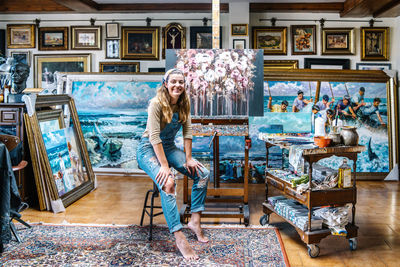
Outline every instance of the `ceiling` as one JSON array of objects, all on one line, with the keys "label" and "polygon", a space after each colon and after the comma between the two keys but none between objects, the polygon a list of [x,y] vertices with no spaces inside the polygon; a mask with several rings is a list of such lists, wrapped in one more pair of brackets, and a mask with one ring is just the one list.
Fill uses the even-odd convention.
[{"label": "ceiling", "polygon": [[[184,0],[16,0],[12,1],[8,0],[0,0],[0,13],[5,14],[14,13],[118,13],[137,13],[172,12],[183,12],[202,13],[211,11],[211,0],[198,0],[194,1]],[[368,17],[382,18],[385,17],[396,17],[400,15],[400,0],[220,0],[221,3],[220,8],[221,13],[229,13],[229,3],[240,2],[249,2],[250,8],[250,12],[290,12],[339,13],[342,18],[359,17],[357,18]]]}]

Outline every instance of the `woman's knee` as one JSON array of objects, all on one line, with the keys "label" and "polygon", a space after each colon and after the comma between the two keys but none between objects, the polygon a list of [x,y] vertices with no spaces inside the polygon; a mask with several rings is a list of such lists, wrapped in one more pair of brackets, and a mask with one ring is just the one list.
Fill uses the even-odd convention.
[{"label": "woman's knee", "polygon": [[173,178],[171,177],[169,177],[165,184],[164,183],[163,190],[166,192],[164,193],[171,194],[175,194],[175,182]]}]

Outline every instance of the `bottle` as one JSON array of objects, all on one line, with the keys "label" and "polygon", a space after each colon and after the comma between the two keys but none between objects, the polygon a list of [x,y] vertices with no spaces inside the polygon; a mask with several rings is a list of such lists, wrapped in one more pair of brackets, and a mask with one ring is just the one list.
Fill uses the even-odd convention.
[{"label": "bottle", "polygon": [[349,165],[347,163],[347,159],[343,159],[343,163],[342,164],[339,168],[338,187],[341,188],[348,188],[352,186],[351,181],[351,169]]},{"label": "bottle", "polygon": [[3,89],[0,87],[0,103],[3,103],[4,99]]},{"label": "bottle", "polygon": [[8,103],[8,99],[10,91],[9,92],[9,87],[10,86],[6,85],[4,87],[3,97],[3,101],[4,103]]}]

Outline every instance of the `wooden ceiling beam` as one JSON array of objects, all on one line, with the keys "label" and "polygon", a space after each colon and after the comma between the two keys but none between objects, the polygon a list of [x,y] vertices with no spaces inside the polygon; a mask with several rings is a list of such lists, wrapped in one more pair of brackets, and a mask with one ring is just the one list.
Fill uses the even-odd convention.
[{"label": "wooden ceiling beam", "polygon": [[69,1],[61,0],[53,0],[53,1],[70,9],[76,12],[83,13],[95,12],[98,11],[99,5],[95,2],[91,0],[67,0]]},{"label": "wooden ceiling beam", "polygon": [[333,2],[331,3],[250,3],[250,12],[254,13],[261,12],[272,12],[270,11],[279,12],[329,12],[327,13],[333,12],[340,13],[343,9],[343,2]]},{"label": "wooden ceiling beam", "polygon": [[[386,16],[384,17],[390,16],[395,17],[400,15],[399,10],[400,12],[400,1],[398,0],[391,0],[391,1],[387,3],[379,9],[374,11],[373,13],[373,17],[381,17]],[[384,15],[387,14],[389,15]]]},{"label": "wooden ceiling beam", "polygon": [[[127,12],[132,13],[167,12],[196,12],[194,13],[211,12],[212,10],[212,4],[200,3],[195,4],[189,3],[165,3],[163,4],[105,4],[99,5],[98,12]],[[220,13],[229,13],[229,3],[220,3]]]}]

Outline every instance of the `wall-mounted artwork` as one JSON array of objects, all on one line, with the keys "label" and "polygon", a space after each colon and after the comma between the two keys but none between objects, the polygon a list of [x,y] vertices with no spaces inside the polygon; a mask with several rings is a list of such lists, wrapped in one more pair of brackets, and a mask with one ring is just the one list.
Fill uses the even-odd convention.
[{"label": "wall-mounted artwork", "polygon": [[69,31],[68,27],[40,27],[39,30],[39,50],[68,50],[69,41],[68,39],[68,35]]},{"label": "wall-mounted artwork", "polygon": [[124,59],[149,60],[158,60],[160,55],[160,48],[159,44],[160,32],[160,27],[122,27],[121,50],[121,58]]},{"label": "wall-mounted artwork", "polygon": [[370,28],[366,27],[362,27],[360,32],[361,38],[361,60],[366,60],[385,61],[389,60],[389,27],[374,27]]},{"label": "wall-mounted artwork", "polygon": [[253,49],[264,49],[264,55],[287,55],[287,27],[253,27],[252,29]]},{"label": "wall-mounted artwork", "polygon": [[168,49],[186,49],[186,28],[181,25],[182,24],[176,23],[171,23],[164,27],[162,29],[162,58],[165,58],[165,50]]},{"label": "wall-mounted artwork", "polygon": [[[192,26],[194,27],[190,27],[190,48],[195,49],[212,49],[212,27],[210,26]],[[220,27],[220,48],[222,48],[222,27]]]},{"label": "wall-mounted artwork", "polygon": [[147,108],[149,100],[155,96],[157,88],[161,85],[162,75],[147,75],[119,74],[103,74],[71,74],[66,76],[66,85],[65,92],[73,96],[76,101],[76,106],[83,133],[87,146],[91,162],[96,171],[102,170],[115,171],[124,170],[122,171],[140,172],[137,165],[136,158],[136,147],[146,127],[147,117]]},{"label": "wall-mounted artwork", "polygon": [[292,51],[292,55],[316,54],[316,26],[314,25],[292,25],[291,28],[291,33]]},{"label": "wall-mounted artwork", "polygon": [[354,28],[322,28],[321,32],[322,52],[323,55],[330,55],[335,54],[340,55],[355,54]]},{"label": "wall-mounted artwork", "polygon": [[102,26],[71,26],[71,49],[80,50],[101,50],[102,44]]},{"label": "wall-mounted artwork", "polygon": [[263,57],[262,50],[234,50],[224,49],[202,50],[189,49],[187,50],[167,50],[166,65],[166,69],[177,68],[182,70],[186,76],[187,90],[190,97],[191,105],[191,111],[193,116],[263,116],[263,88],[262,84],[263,80]]},{"label": "wall-mounted artwork", "polygon": [[8,24],[7,27],[7,48],[35,48],[36,46],[36,26],[33,24]]}]

